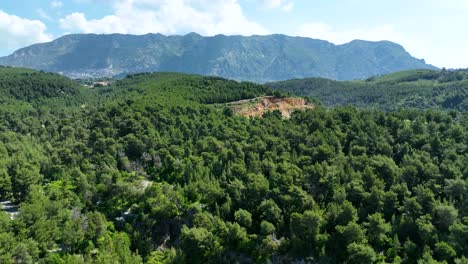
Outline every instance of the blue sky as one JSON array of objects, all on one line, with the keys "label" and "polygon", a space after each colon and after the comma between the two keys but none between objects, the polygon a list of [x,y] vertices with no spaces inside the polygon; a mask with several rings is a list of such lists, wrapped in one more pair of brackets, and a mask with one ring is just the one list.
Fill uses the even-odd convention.
[{"label": "blue sky", "polygon": [[390,40],[401,44],[413,55],[439,67],[456,68],[468,68],[468,35],[465,30],[468,23],[468,0],[229,0],[32,0],[0,0],[0,55],[6,55],[19,48],[38,42],[46,42],[68,33],[114,33],[143,34],[147,33],[182,34],[190,32],[197,32],[203,35],[228,34],[238,34],[245,35],[278,33],[322,39],[341,45],[354,39],[373,40]]}]

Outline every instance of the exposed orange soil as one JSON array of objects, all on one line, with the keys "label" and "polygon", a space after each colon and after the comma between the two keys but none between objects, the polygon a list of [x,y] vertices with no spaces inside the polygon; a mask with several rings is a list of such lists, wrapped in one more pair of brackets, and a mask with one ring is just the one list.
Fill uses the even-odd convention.
[{"label": "exposed orange soil", "polygon": [[303,111],[307,109],[313,109],[316,107],[312,104],[307,103],[305,99],[299,98],[281,98],[270,96],[265,97],[261,97],[252,99],[233,102],[229,104],[232,108],[236,114],[248,117],[261,117],[264,113],[276,110],[279,110],[284,118],[290,118],[292,112],[298,110]]}]

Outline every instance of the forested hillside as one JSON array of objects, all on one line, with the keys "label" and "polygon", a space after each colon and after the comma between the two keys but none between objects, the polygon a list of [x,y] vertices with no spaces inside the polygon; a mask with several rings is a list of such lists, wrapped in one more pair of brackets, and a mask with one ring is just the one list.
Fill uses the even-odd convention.
[{"label": "forested hillside", "polygon": [[[284,96],[260,85],[234,82],[219,78],[167,73],[133,75],[110,86],[86,89],[76,102],[68,102],[69,96],[57,96],[51,105],[25,102],[29,111],[12,111],[8,107],[0,106],[0,197],[19,204],[19,214],[13,219],[0,211],[0,263],[290,263],[297,260],[309,263],[466,263],[468,255],[468,115],[467,111],[405,110],[386,112],[379,110],[361,110],[352,106],[332,108],[321,107],[293,113],[290,119],[283,119],[278,111],[267,113],[262,117],[247,118],[235,115],[227,102],[269,95]],[[23,94],[49,95],[31,85]],[[73,82],[61,91],[72,95]],[[11,100],[17,100],[15,95],[5,92],[0,80],[1,93],[9,94]],[[47,87],[52,87],[53,80],[46,78]]]},{"label": "forested hillside", "polygon": [[340,82],[321,78],[299,79],[267,84],[270,87],[287,91],[300,95],[313,97],[318,99],[328,106],[353,105],[360,107],[393,110],[406,107],[420,109],[448,109],[468,111],[468,70],[446,71],[418,70],[414,70],[374,77],[370,78],[364,81],[356,81]]},{"label": "forested hillside", "polygon": [[63,107],[67,105],[77,105],[81,103],[86,102],[92,99],[91,93],[89,90],[82,87],[76,82],[60,75],[52,73],[40,72],[28,69],[5,67],[0,67],[0,107],[9,108],[13,111],[17,111],[22,109],[34,107],[38,108]]}]

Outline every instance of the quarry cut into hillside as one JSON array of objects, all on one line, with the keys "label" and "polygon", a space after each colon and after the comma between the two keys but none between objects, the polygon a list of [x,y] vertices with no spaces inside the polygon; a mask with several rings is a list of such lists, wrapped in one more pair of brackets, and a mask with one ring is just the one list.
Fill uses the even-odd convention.
[{"label": "quarry cut into hillside", "polygon": [[248,117],[262,117],[264,113],[269,112],[276,110],[280,111],[284,118],[290,118],[291,114],[295,111],[304,111],[307,109],[313,109],[316,107],[312,104],[308,103],[305,99],[301,98],[282,98],[271,96],[267,96],[265,97],[261,97],[250,99],[233,102],[228,104],[234,112],[235,114]]}]

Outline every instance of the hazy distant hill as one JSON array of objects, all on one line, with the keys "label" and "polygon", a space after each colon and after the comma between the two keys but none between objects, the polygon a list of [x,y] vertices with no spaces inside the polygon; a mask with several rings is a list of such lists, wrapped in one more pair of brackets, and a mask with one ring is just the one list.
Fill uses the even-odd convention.
[{"label": "hazy distant hill", "polygon": [[219,35],[212,37],[205,37],[192,33],[184,36],[166,36],[159,34],[149,34],[140,36],[115,34],[109,35],[82,34],[65,36],[48,43],[34,45],[19,50],[9,56],[0,58],[0,64],[5,65],[25,67],[62,73],[72,77],[98,77],[119,75],[138,72],[171,71],[219,76],[234,79],[262,82],[282,80],[294,78],[319,77],[341,80],[363,79],[371,76],[409,69],[435,69],[435,67],[411,56],[402,46],[388,41],[374,42],[356,40],[344,45],[335,45],[326,41],[299,37],[291,37],[283,35],[253,36],[249,37]]}]

